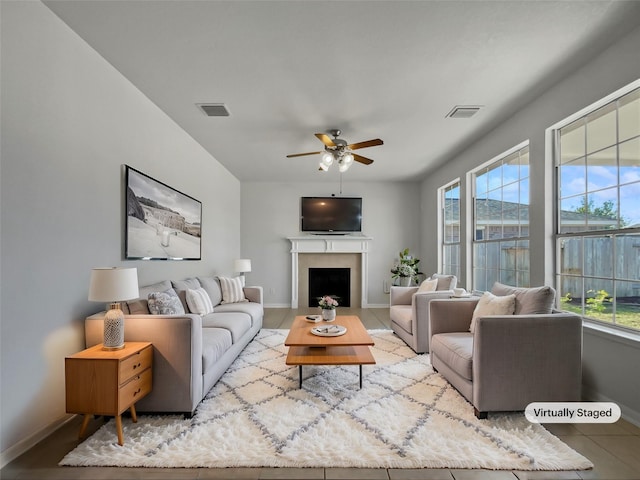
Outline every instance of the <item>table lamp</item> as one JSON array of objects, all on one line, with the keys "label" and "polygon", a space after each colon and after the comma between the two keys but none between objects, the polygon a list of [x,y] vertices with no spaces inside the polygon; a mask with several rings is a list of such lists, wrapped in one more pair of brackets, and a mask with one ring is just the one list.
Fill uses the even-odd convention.
[{"label": "table lamp", "polygon": [[124,314],[120,308],[119,302],[138,298],[139,292],[136,268],[126,268],[109,267],[92,269],[88,300],[108,303],[108,310],[104,319],[103,350],[118,350],[124,348]]},{"label": "table lamp", "polygon": [[251,272],[251,259],[236,259],[234,263],[234,271],[239,272],[241,277],[243,286],[245,285],[245,272]]}]

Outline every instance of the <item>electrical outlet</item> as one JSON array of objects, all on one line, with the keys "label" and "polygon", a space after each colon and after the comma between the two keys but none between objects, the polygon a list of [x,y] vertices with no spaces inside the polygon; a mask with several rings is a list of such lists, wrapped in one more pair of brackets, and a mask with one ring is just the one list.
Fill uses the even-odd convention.
[{"label": "electrical outlet", "polygon": [[383,279],[383,292],[388,294],[390,291],[389,281],[385,279],[384,281]]},{"label": "electrical outlet", "polygon": [[269,289],[269,293],[271,294],[275,294],[276,292],[276,291],[275,287],[270,287]]}]

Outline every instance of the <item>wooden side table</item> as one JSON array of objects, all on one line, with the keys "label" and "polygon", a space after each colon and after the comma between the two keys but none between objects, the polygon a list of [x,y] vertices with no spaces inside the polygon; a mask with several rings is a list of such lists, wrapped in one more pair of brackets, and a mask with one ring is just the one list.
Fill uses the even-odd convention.
[{"label": "wooden side table", "polygon": [[148,342],[126,342],[124,349],[113,351],[103,350],[100,344],[65,358],[65,375],[66,413],[85,414],[78,438],[82,438],[92,415],[115,416],[118,444],[124,445],[121,415],[125,410],[130,409],[133,422],[138,422],[134,404],[152,390],[152,372],[153,350],[152,344]]}]

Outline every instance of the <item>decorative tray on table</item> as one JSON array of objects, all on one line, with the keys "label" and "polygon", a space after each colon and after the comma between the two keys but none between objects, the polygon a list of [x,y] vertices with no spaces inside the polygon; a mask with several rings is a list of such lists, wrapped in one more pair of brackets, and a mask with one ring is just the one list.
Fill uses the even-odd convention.
[{"label": "decorative tray on table", "polygon": [[318,336],[333,337],[343,335],[347,332],[347,328],[343,326],[337,325],[332,325],[328,326],[324,326],[314,327],[310,329],[311,333]]}]

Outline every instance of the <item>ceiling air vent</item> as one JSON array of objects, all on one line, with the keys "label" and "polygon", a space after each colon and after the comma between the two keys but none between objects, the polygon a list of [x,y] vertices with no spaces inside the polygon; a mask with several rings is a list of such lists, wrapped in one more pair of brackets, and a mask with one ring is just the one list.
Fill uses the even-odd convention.
[{"label": "ceiling air vent", "polygon": [[458,105],[453,108],[446,116],[448,118],[469,118],[476,114],[480,110],[481,106],[467,105]]},{"label": "ceiling air vent", "polygon": [[214,117],[225,117],[230,115],[230,114],[225,105],[221,103],[217,104],[196,104],[207,116]]}]

